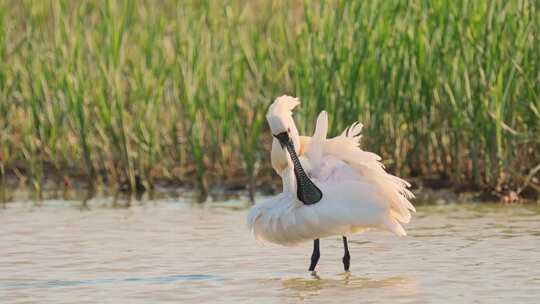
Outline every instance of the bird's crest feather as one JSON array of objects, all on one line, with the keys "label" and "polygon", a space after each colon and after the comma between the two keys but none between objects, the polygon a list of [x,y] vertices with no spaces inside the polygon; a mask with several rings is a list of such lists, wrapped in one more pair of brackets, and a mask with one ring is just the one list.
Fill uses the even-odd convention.
[{"label": "bird's crest feather", "polygon": [[277,98],[276,99],[269,108],[268,110],[267,117],[274,116],[290,115],[291,114],[293,109],[300,104],[300,102],[298,98],[293,97],[286,95],[284,95]]}]

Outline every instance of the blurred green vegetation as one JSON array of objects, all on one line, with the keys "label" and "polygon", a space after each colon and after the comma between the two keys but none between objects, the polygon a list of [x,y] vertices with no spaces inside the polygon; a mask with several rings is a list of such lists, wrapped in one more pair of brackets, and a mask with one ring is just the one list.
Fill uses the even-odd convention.
[{"label": "blurred green vegetation", "polygon": [[133,186],[137,175],[150,185],[161,179],[192,183],[203,189],[236,181],[252,190],[271,179],[268,158],[270,136],[264,117],[267,106],[280,94],[299,96],[303,102],[295,117],[302,131],[311,133],[317,113],[325,108],[330,113],[331,133],[336,134],[358,119],[365,125],[363,148],[382,154],[388,169],[403,176],[441,177],[457,184],[467,184],[491,189],[508,187],[517,189],[534,180],[531,169],[540,163],[540,2],[535,0],[497,1],[456,0],[414,1],[20,1],[0,0],[0,173],[3,180],[9,170],[24,175],[37,190],[48,175],[82,177],[92,183],[118,183],[127,181]]}]

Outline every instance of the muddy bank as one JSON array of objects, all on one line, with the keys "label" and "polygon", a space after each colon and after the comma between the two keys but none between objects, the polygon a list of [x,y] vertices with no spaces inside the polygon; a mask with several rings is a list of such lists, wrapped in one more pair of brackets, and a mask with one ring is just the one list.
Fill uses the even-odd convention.
[{"label": "muddy bank", "polygon": [[[197,202],[222,200],[226,198],[235,197],[249,201],[257,198],[275,194],[281,192],[281,181],[274,173],[259,174],[253,183],[239,170],[230,176],[212,177],[205,181],[206,189],[201,189],[196,181],[194,171],[179,177],[154,177],[150,181],[136,176],[134,188],[127,180],[112,180],[106,175],[96,181],[90,182],[83,174],[59,174],[59,172],[47,171],[37,185],[36,180],[29,177],[22,170],[8,170],[0,180],[0,201],[5,202],[21,200],[37,200],[62,197],[77,200],[89,199],[96,196],[112,196],[120,199],[127,198],[139,199],[143,197],[151,198],[155,196],[162,197],[176,197],[180,196],[192,199]],[[468,183],[454,183],[448,179],[435,177],[405,177],[411,184],[411,188],[416,196],[416,204],[444,204],[458,202],[469,202],[473,203],[490,202],[517,203],[538,202],[540,196],[538,191],[540,184],[536,178],[532,178],[527,185],[519,187],[508,185],[502,185],[497,189],[482,188]],[[254,189],[250,189],[249,184],[253,185]]]}]

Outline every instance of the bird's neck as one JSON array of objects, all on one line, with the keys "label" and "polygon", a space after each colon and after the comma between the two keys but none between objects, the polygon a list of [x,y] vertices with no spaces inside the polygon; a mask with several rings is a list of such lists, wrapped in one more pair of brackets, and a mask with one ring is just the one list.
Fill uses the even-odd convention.
[{"label": "bird's neck", "polygon": [[296,181],[293,168],[290,166],[288,166],[284,168],[285,169],[281,172],[283,191],[285,193],[296,193]]}]

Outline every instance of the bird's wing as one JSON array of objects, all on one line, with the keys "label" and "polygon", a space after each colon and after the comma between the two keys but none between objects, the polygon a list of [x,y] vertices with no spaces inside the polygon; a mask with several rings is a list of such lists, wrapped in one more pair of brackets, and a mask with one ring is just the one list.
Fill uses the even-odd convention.
[{"label": "bird's wing", "polygon": [[321,165],[323,154],[324,146],[326,142],[327,131],[328,127],[328,116],[326,111],[322,111],[318,116],[314,133],[305,149],[305,155],[309,160],[312,167],[316,167]]},{"label": "bird's wing", "polygon": [[411,185],[402,179],[386,172],[380,158],[377,154],[365,151],[360,148],[360,144],[362,124],[356,122],[345,130],[342,134],[336,137],[326,140],[323,147],[323,157],[331,156],[344,162],[362,179],[376,185],[378,191],[385,201],[389,203],[391,216],[403,223],[409,223],[411,216],[410,211],[415,211],[414,206],[408,201],[415,196],[407,188]]}]

